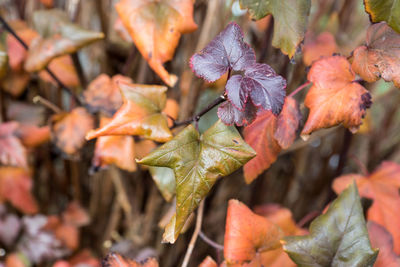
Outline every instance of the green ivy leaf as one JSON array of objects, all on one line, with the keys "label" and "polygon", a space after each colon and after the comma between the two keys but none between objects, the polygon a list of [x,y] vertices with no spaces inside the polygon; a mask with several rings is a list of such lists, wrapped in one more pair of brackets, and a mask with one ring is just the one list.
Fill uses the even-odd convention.
[{"label": "green ivy leaf", "polygon": [[360,199],[356,185],[353,183],[333,201],[326,213],[316,218],[310,225],[310,234],[305,236],[293,236],[284,238],[284,249],[298,266],[310,267],[321,266],[340,266],[363,267],[372,266],[375,261],[378,254],[378,249],[372,249],[370,243]]},{"label": "green ivy leaf", "polygon": [[370,16],[372,22],[378,22],[385,21],[391,27],[396,31],[400,33],[400,2],[397,0],[364,0],[365,8],[366,11]]},{"label": "green ivy leaf", "polygon": [[162,195],[167,202],[171,201],[173,197],[175,194],[176,183],[175,182],[175,175],[172,169],[171,168],[161,167],[155,167],[153,166],[148,168],[152,177]]},{"label": "green ivy leaf", "polygon": [[176,213],[166,227],[163,239],[166,242],[174,243],[183,227],[188,217],[195,209],[210,190],[213,185],[219,177],[228,175],[238,169],[248,161],[255,156],[255,152],[242,138],[236,128],[224,125],[219,119],[215,124],[201,135],[192,125],[189,125],[170,141],[161,146],[155,150],[138,162],[145,165],[164,167],[168,167],[174,169],[176,184]]},{"label": "green ivy leaf", "polygon": [[242,8],[247,8],[252,18],[258,20],[270,14],[274,17],[274,34],[272,42],[273,46],[281,49],[283,53],[288,55],[290,59],[294,56],[297,47],[304,38],[304,34],[306,29],[307,20],[312,2],[308,0],[240,0],[240,4]]}]

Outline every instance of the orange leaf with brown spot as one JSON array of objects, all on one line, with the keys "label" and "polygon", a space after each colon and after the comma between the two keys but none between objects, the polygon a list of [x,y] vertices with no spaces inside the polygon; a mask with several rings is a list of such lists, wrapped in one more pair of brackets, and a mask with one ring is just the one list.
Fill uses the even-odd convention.
[{"label": "orange leaf with brown spot", "polygon": [[133,40],[136,46],[151,67],[161,78],[167,85],[173,87],[177,80],[175,75],[169,74],[162,64],[172,59],[175,50],[178,44],[181,34],[190,33],[198,28],[193,19],[193,0],[167,0],[163,1],[145,0],[121,0],[116,6],[118,14]]},{"label": "orange leaf with brown spot", "polygon": [[0,203],[3,203],[4,201],[8,201],[15,207],[23,212],[27,214],[32,214],[37,212],[38,210],[37,204],[35,199],[31,193],[32,184],[32,180],[28,171],[24,169],[15,167],[0,167]]},{"label": "orange leaf with brown spot", "polygon": [[302,131],[301,135],[303,139],[307,139],[312,132],[322,128],[328,128],[340,124],[342,124],[352,132],[356,132],[361,124],[367,108],[371,106],[371,96],[365,88],[355,81],[355,74],[352,70],[350,64],[344,56],[330,56],[314,62],[308,75],[308,80],[313,83],[305,99],[305,104],[310,110],[306,123]]},{"label": "orange leaf with brown spot", "polygon": [[167,116],[161,113],[166,104],[166,94],[167,88],[163,86],[151,85],[130,84],[128,83],[120,82],[118,83],[122,93],[124,104],[114,115],[111,121],[104,126],[96,130],[90,132],[85,136],[89,140],[97,137],[111,135],[141,135],[146,138],[160,142],[164,142],[169,141],[172,137],[172,133],[168,127]]},{"label": "orange leaf with brown spot", "polygon": [[94,122],[92,116],[82,107],[74,108],[70,113],[66,113],[56,114],[51,117],[52,123],[51,127],[52,133],[52,138],[55,145],[65,153],[71,155],[77,153],[82,146],[84,145],[85,141],[85,136],[93,127]]},{"label": "orange leaf with brown spot", "polygon": [[116,75],[111,78],[105,74],[101,74],[94,80],[89,84],[87,88],[83,93],[84,98],[90,112],[103,112],[108,115],[111,116],[122,106],[123,102],[121,93],[118,84],[118,82],[132,83],[132,80],[128,77],[121,75]]},{"label": "orange leaf with brown spot", "polygon": [[366,39],[366,45],[361,46],[356,49],[353,54],[354,58],[352,65],[353,70],[368,82],[373,82],[382,77],[386,81],[393,81],[396,87],[400,87],[400,34],[395,31],[384,22],[371,25],[368,29]]},{"label": "orange leaf with brown spot", "polygon": [[367,223],[368,232],[371,244],[374,248],[379,248],[379,253],[376,261],[374,265],[376,267],[400,267],[400,257],[393,250],[393,239],[391,235],[385,228],[378,224],[371,221]]},{"label": "orange leaf with brown spot", "polygon": [[15,134],[20,124],[16,122],[8,122],[0,124],[0,163],[7,165],[22,167],[26,168],[28,164],[27,163],[27,152],[25,148]]},{"label": "orange leaf with brown spot", "polygon": [[312,36],[312,33],[308,32],[306,35],[304,44],[303,49],[303,61],[306,66],[310,65],[315,61],[325,56],[331,56],[338,50],[334,36],[329,32],[324,32],[320,34],[316,37]]},{"label": "orange leaf with brown spot", "polygon": [[[58,57],[54,59],[49,63],[48,67],[61,81],[64,85],[71,87],[75,87],[79,85],[79,79],[74,66],[71,58],[68,54],[64,56]],[[39,72],[40,78],[47,82],[54,84],[52,85],[57,85],[57,83],[48,73],[48,72],[43,70]]]},{"label": "orange leaf with brown spot", "polygon": [[207,256],[201,263],[198,267],[218,267],[217,263],[209,256]]},{"label": "orange leaf with brown spot", "polygon": [[103,266],[106,267],[157,267],[159,266],[157,260],[153,259],[155,258],[150,258],[146,260],[143,264],[137,262],[133,260],[123,258],[122,256],[116,253],[109,253],[103,261]]},{"label": "orange leaf with brown spot", "polygon": [[278,248],[280,245],[279,240],[283,236],[280,228],[265,218],[254,213],[245,205],[237,200],[230,200],[227,213],[224,246],[224,255],[225,259],[228,264],[240,264],[249,262],[258,257],[260,253]]},{"label": "orange leaf with brown spot", "polygon": [[339,177],[335,179],[332,186],[335,192],[339,194],[341,192],[350,184],[355,180],[357,184],[360,196],[372,199],[373,203],[369,209],[367,215],[368,221],[373,221],[383,226],[392,234],[394,242],[394,250],[396,253],[400,253],[400,215],[399,211],[400,203],[400,196],[399,192],[400,186],[400,165],[393,162],[383,162],[372,174],[366,177],[358,174],[350,174]]},{"label": "orange leaf with brown spot", "polygon": [[[135,153],[135,146],[133,136],[102,136],[97,139],[95,149],[94,156],[92,161],[92,165],[97,168],[104,168],[109,165],[114,164],[118,167],[124,170],[130,171],[132,172],[136,170]],[[111,121],[111,119],[102,116],[101,121],[101,127],[103,127]]]}]

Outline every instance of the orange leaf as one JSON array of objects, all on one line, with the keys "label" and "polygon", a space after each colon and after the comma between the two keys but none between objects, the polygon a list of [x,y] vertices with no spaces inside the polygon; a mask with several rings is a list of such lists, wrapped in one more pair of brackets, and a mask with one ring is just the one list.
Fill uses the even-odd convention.
[{"label": "orange leaf", "polygon": [[380,225],[371,221],[367,223],[367,224],[371,245],[375,248],[379,248],[379,253],[376,261],[374,265],[376,267],[400,267],[400,258],[393,250],[393,239],[391,235],[385,228]]},{"label": "orange leaf", "polygon": [[23,255],[15,253],[11,253],[6,257],[5,266],[8,267],[26,267],[29,266],[25,264],[23,259]]},{"label": "orange leaf", "polygon": [[[104,168],[109,165],[114,164],[118,167],[124,170],[130,171],[132,172],[136,170],[135,154],[134,149],[135,146],[133,136],[102,136],[97,139],[95,149],[94,156],[92,161],[92,165],[97,168]],[[101,127],[103,127],[111,121],[111,119],[102,116],[101,121]]]},{"label": "orange leaf", "polygon": [[79,203],[74,201],[74,202],[69,203],[65,211],[63,212],[62,217],[64,222],[71,225],[78,227],[87,226],[90,222],[90,218],[87,212],[81,207]]},{"label": "orange leaf", "polygon": [[209,256],[207,256],[198,267],[218,267],[217,263]]},{"label": "orange leaf", "polygon": [[8,201],[14,206],[23,212],[29,214],[36,213],[38,209],[36,202],[30,191],[32,187],[32,181],[29,172],[21,168],[11,167],[0,167],[0,203]]},{"label": "orange leaf", "polygon": [[122,82],[118,82],[119,86],[121,90],[124,102],[123,106],[117,111],[110,122],[103,127],[93,131],[91,131],[85,136],[89,140],[100,136],[113,135],[142,135],[146,138],[160,142],[164,142],[168,141],[173,137],[167,123],[167,117],[160,112],[164,109],[166,102],[166,92],[167,88],[163,86],[151,85],[130,84]]},{"label": "orange leaf", "polygon": [[145,263],[141,264],[129,259],[125,259],[120,255],[116,253],[109,253],[103,261],[103,266],[112,267],[157,267],[159,266],[157,261],[153,258],[151,258],[147,259]]},{"label": "orange leaf", "polygon": [[400,196],[399,192],[400,184],[400,165],[393,162],[383,162],[372,174],[366,177],[356,174],[351,174],[342,176],[335,179],[332,186],[335,192],[339,194],[341,192],[350,184],[355,180],[357,184],[360,196],[373,199],[373,205],[368,209],[367,217],[369,221],[373,221],[385,227],[392,235],[394,239],[394,249],[396,253],[400,253],[400,215],[399,211],[400,203]]},{"label": "orange leaf", "polygon": [[47,224],[46,224],[44,229],[53,232],[55,237],[62,242],[62,244],[72,250],[74,250],[78,248],[79,244],[79,229],[75,226],[66,223],[62,221],[61,221],[59,217],[54,215],[52,215],[47,217]]},{"label": "orange leaf", "polygon": [[316,38],[311,35],[313,33],[307,32],[303,48],[303,61],[306,66],[310,66],[313,62],[325,56],[332,56],[338,49],[335,40],[334,36],[329,32],[324,32],[318,35]]},{"label": "orange leaf", "polygon": [[289,148],[294,141],[296,137],[296,132],[299,126],[299,123],[301,119],[301,114],[298,107],[297,103],[295,99],[291,97],[286,97],[285,100],[282,111],[278,117],[276,124],[276,130],[274,134],[274,137],[283,150]]},{"label": "orange leaf", "polygon": [[332,57],[323,58],[315,62],[312,66],[307,79],[313,83],[305,99],[305,104],[310,110],[306,123],[302,131],[301,135],[303,139],[307,139],[312,132],[319,129],[332,127],[341,123],[353,133],[357,131],[362,122],[362,118],[365,116],[366,110],[371,104],[371,96],[365,88],[355,81],[355,74],[352,70],[350,64],[344,56],[330,56]]},{"label": "orange leaf", "polygon": [[241,264],[252,260],[260,253],[280,247],[279,239],[282,237],[282,232],[279,227],[263,217],[255,214],[245,205],[237,200],[230,200],[227,213],[224,246],[224,257],[228,264]]},{"label": "orange leaf", "polygon": [[[75,87],[79,85],[79,79],[76,72],[72,59],[68,54],[64,56],[58,57],[54,59],[49,63],[48,67],[61,81],[63,83],[67,86],[71,87]],[[43,70],[39,72],[40,78],[47,82],[54,84],[52,85],[57,85],[57,83],[48,73],[48,72]]]},{"label": "orange leaf", "polygon": [[72,257],[69,261],[70,264],[74,267],[84,266],[89,267],[100,267],[101,265],[98,259],[94,257],[90,251],[86,249],[83,249],[77,254]]},{"label": "orange leaf", "polygon": [[30,75],[23,71],[21,72],[9,72],[1,81],[2,89],[8,93],[15,97],[19,97],[25,90],[28,84],[30,79]]},{"label": "orange leaf", "polygon": [[20,140],[24,146],[29,147],[34,147],[46,142],[50,140],[50,127],[48,126],[38,127],[34,125],[26,124],[20,124],[15,134]]},{"label": "orange leaf", "polygon": [[85,136],[87,132],[93,128],[93,119],[91,115],[82,107],[74,108],[70,113],[66,113],[56,114],[51,117],[52,123],[51,127],[52,131],[52,138],[55,143],[57,147],[67,154],[71,155],[76,153],[84,145],[85,141]]},{"label": "orange leaf", "polygon": [[173,0],[162,1],[144,0],[121,0],[116,6],[117,11],[124,25],[128,31],[138,49],[151,67],[161,78],[167,85],[173,87],[177,80],[177,77],[168,73],[163,66],[163,63],[172,59],[175,50],[178,44],[181,34],[185,33],[189,33],[197,29],[197,26],[193,20],[193,0],[183,0],[179,1]]},{"label": "orange leaf", "polygon": [[168,126],[171,127],[172,127],[173,124],[172,117],[175,121],[178,117],[179,111],[179,105],[176,100],[172,99],[167,99],[166,105],[164,109],[163,110],[164,113],[169,116],[168,119]]},{"label": "orange leaf", "polygon": [[86,103],[87,103],[89,111],[93,112],[97,112],[101,111],[108,115],[112,116],[118,109],[122,106],[123,102],[120,90],[118,84],[119,81],[127,83],[132,83],[132,80],[128,77],[121,75],[116,75],[111,78],[105,74],[101,74],[87,86],[89,87],[84,91],[83,95]]},{"label": "orange leaf", "polygon": [[41,3],[47,8],[52,8],[54,5],[53,0],[40,0]]},{"label": "orange leaf", "polygon": [[400,87],[400,70],[399,66],[400,62],[400,34],[395,31],[384,22],[371,25],[368,29],[366,39],[366,45],[361,46],[356,49],[353,54],[354,58],[352,65],[353,70],[368,82],[373,82],[382,77],[386,81],[393,81],[396,87]]},{"label": "orange leaf", "polygon": [[8,122],[0,124],[0,163],[7,165],[22,167],[26,168],[28,164],[27,163],[27,153],[25,148],[20,141],[15,135],[20,123],[15,122]]}]

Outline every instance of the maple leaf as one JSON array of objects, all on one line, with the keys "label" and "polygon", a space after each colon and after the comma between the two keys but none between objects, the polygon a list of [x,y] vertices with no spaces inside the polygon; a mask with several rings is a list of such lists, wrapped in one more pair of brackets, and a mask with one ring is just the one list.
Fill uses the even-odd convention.
[{"label": "maple leaf", "polygon": [[303,48],[303,61],[306,66],[310,66],[313,62],[325,56],[330,56],[337,52],[338,48],[336,44],[335,37],[329,32],[323,32],[316,36],[312,36],[312,32],[306,34]]},{"label": "maple leaf", "polygon": [[400,267],[400,258],[393,250],[393,239],[391,235],[385,228],[378,224],[371,221],[367,222],[367,226],[372,246],[379,248],[379,253],[376,261],[374,267]]},{"label": "maple leaf", "polygon": [[350,64],[344,56],[331,56],[315,61],[308,74],[308,78],[313,84],[306,96],[304,104],[311,110],[301,134],[303,139],[307,139],[312,132],[319,129],[331,127],[341,123],[352,132],[355,133],[361,124],[367,108],[371,106],[371,96],[365,88],[355,81],[355,74],[352,70]]},{"label": "maple leaf", "polygon": [[15,134],[20,124],[16,122],[8,122],[0,124],[0,148],[1,146],[0,155],[0,162],[5,165],[17,166],[26,168],[28,166],[27,159],[27,152],[25,148]]},{"label": "maple leaf", "polygon": [[149,85],[131,84],[120,82],[119,84],[122,94],[124,103],[120,109],[115,113],[111,121],[103,127],[90,132],[85,136],[89,140],[100,136],[111,135],[142,135],[146,138],[160,142],[166,142],[172,138],[172,134],[168,126],[167,116],[161,113],[166,104],[166,95],[167,87],[155,85]]},{"label": "maple leaf", "polygon": [[218,267],[218,264],[209,256],[207,256],[201,263],[198,267]]},{"label": "maple leaf", "polygon": [[8,201],[14,206],[18,209],[27,214],[36,213],[38,209],[37,204],[35,199],[31,193],[32,184],[32,180],[28,171],[21,168],[13,167],[0,167],[0,203],[3,203],[4,201]]},{"label": "maple leaf", "polygon": [[280,247],[279,239],[283,236],[280,228],[265,218],[254,213],[245,205],[237,200],[229,200],[226,221],[224,243],[224,255],[225,259],[229,265],[234,264],[242,264],[251,261],[260,253]]},{"label": "maple leaf", "polygon": [[85,143],[85,136],[93,127],[94,122],[92,117],[83,107],[79,107],[74,109],[68,113],[64,113],[56,114],[51,117],[52,124],[51,127],[52,135],[52,139],[56,146],[68,155],[72,155],[78,152],[78,151]]},{"label": "maple leaf", "polygon": [[105,74],[101,74],[94,80],[88,85],[87,89],[83,92],[83,96],[87,105],[89,111],[94,113],[101,111],[107,115],[111,116],[122,106],[123,102],[121,93],[118,84],[119,80],[126,83],[132,83],[132,80],[128,77],[121,75],[116,75],[111,78]]},{"label": "maple leaf", "polygon": [[271,111],[264,111],[259,114],[254,122],[244,128],[244,136],[247,143],[254,148],[257,153],[256,157],[248,162],[244,167],[244,175],[246,183],[251,183],[257,176],[270,167],[273,162],[275,162],[282,148],[286,149],[294,142],[296,135],[296,131],[298,127],[301,116],[296,100],[290,97],[287,97],[282,111],[278,117],[274,115]]},{"label": "maple leaf", "polygon": [[38,71],[44,69],[49,63],[53,59],[60,56],[76,52],[79,49],[87,45],[104,38],[104,34],[102,33],[89,31],[82,29],[78,26],[70,22],[66,13],[58,9],[53,9],[49,10],[43,10],[35,11],[33,15],[33,20],[34,26],[41,36],[33,40],[29,46],[28,55],[24,67],[26,71],[31,72]]},{"label": "maple leaf", "polygon": [[353,54],[354,59],[352,65],[353,70],[368,82],[373,82],[382,77],[386,81],[393,81],[394,85],[400,88],[400,70],[399,66],[400,58],[400,34],[391,29],[386,23],[382,22],[382,23],[373,24],[368,29],[366,39],[366,45],[361,46],[356,49]]},{"label": "maple leaf", "polygon": [[400,228],[397,226],[400,225],[400,215],[397,208],[400,206],[400,195],[398,191],[400,187],[400,165],[393,162],[383,162],[372,174],[366,177],[356,174],[349,174],[336,178],[332,186],[336,193],[341,193],[354,179],[356,182],[361,196],[368,198],[373,199],[373,203],[366,214],[369,221],[373,221],[381,225],[385,226],[388,231],[392,234],[394,241],[394,250],[398,253],[400,253]]},{"label": "maple leaf", "polygon": [[305,236],[284,237],[283,248],[298,266],[372,266],[376,259],[379,250],[371,248],[360,199],[357,189],[357,186],[353,183],[332,202],[325,214],[319,216],[310,224],[310,234]]},{"label": "maple leaf", "polygon": [[177,77],[168,73],[163,66],[163,63],[172,59],[175,50],[178,44],[181,34],[189,33],[197,29],[197,26],[193,20],[193,0],[180,0],[182,1],[170,0],[157,1],[153,0],[120,0],[115,6],[124,26],[128,31],[137,48],[153,70],[156,72],[167,85],[173,87],[177,80]]},{"label": "maple leaf", "polygon": [[274,17],[274,33],[272,43],[274,47],[280,48],[282,52],[291,58],[294,56],[297,47],[303,39],[306,28],[307,20],[310,10],[311,4],[311,0],[288,0],[284,1],[278,0],[272,0],[268,1],[260,0],[240,0],[239,2],[242,8],[247,8],[252,18],[258,20],[270,14]]},{"label": "maple leaf", "polygon": [[152,258],[147,259],[143,264],[137,262],[133,260],[123,258],[122,256],[117,253],[109,253],[105,258],[102,263],[102,267],[159,267],[158,263],[156,259]]},{"label": "maple leaf", "polygon": [[189,125],[170,141],[158,148],[142,159],[137,162],[146,165],[172,168],[174,170],[176,182],[176,215],[172,218],[165,231],[163,237],[166,242],[174,243],[182,229],[188,217],[195,209],[208,192],[219,177],[228,175],[240,167],[253,157],[256,156],[254,150],[244,142],[237,130],[233,127],[226,126],[219,120],[210,128],[200,136],[199,132],[195,129],[193,125]]},{"label": "maple leaf", "polygon": [[[132,136],[102,136],[97,139],[93,158],[92,165],[97,168],[105,168],[109,165],[114,164],[118,167],[124,170],[130,171],[132,172],[136,170],[135,153],[134,154],[135,148],[134,140]],[[111,119],[105,117],[101,117],[100,125],[103,126],[109,123]]]},{"label": "maple leaf", "polygon": [[386,21],[394,30],[400,33],[400,17],[399,19],[400,11],[400,7],[399,3],[395,0],[364,0],[365,10],[370,16],[371,21],[375,23],[376,22]]}]

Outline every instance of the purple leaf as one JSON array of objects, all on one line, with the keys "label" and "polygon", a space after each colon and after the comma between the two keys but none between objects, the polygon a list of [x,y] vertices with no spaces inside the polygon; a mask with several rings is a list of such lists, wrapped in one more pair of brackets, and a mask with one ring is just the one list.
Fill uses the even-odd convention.
[{"label": "purple leaf", "polygon": [[239,126],[244,126],[252,123],[256,117],[257,111],[257,107],[253,105],[252,101],[248,101],[245,106],[244,111],[241,111],[234,107],[230,101],[228,100],[220,105],[218,109],[218,116],[221,120],[223,122],[228,125],[232,125],[235,124]]},{"label": "purple leaf", "polygon": [[0,241],[6,245],[7,246],[11,246],[14,242],[18,235],[21,228],[21,224],[19,219],[16,215],[12,214],[3,214],[5,215],[0,215]]},{"label": "purple leaf", "polygon": [[236,23],[232,22],[219,34],[201,51],[193,55],[190,61],[190,65],[194,73],[204,79],[210,82],[215,81],[228,71],[229,68],[236,71],[243,70],[247,67],[253,65],[255,62],[255,55],[253,49],[248,44],[243,41],[243,34],[240,28]]}]

